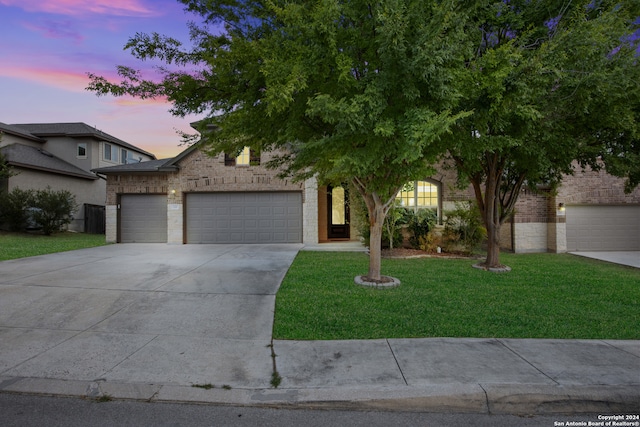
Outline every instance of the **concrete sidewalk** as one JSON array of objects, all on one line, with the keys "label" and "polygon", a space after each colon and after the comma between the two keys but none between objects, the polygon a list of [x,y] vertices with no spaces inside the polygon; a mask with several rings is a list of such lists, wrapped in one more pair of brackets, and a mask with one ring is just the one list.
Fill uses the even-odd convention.
[{"label": "concrete sidewalk", "polygon": [[475,339],[428,338],[349,341],[271,341],[275,294],[300,245],[158,245],[116,245],[5,262],[0,262],[0,392],[144,400],[249,405],[395,409],[401,410],[525,414],[596,412],[607,413],[640,412],[640,341]]}]

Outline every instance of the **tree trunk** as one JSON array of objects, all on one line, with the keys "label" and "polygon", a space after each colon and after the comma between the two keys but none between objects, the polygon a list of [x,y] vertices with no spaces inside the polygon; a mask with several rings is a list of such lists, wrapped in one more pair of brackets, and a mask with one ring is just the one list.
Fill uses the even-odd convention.
[{"label": "tree trunk", "polygon": [[484,265],[488,268],[496,268],[501,267],[500,260],[500,231],[501,225],[498,220],[497,224],[493,221],[485,221],[487,230],[487,257]]},{"label": "tree trunk", "polygon": [[391,191],[391,196],[386,200],[382,200],[380,196],[375,192],[370,192],[360,179],[354,178],[352,182],[364,200],[368,211],[370,232],[369,257],[369,270],[367,278],[373,281],[379,281],[382,279],[381,272],[381,248],[382,232],[386,215],[395,199],[395,195],[402,187],[398,187],[396,191]]},{"label": "tree trunk", "polygon": [[381,251],[382,231],[384,222],[385,214],[384,210],[382,206],[374,206],[373,212],[369,208],[370,230],[370,255],[368,277],[371,281],[381,280]]},{"label": "tree trunk", "polygon": [[471,182],[487,233],[487,257],[483,265],[486,268],[498,268],[502,267],[500,260],[500,238],[499,238],[501,223],[500,187],[503,170],[502,163],[497,155],[491,155],[486,158],[487,166],[487,172],[484,182],[484,195],[482,189],[482,178],[479,174],[471,178]]}]

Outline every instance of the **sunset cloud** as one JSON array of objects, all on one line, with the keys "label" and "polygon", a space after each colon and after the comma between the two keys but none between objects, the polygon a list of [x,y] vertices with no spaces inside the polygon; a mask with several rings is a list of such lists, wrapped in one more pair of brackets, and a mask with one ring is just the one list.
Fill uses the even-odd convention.
[{"label": "sunset cloud", "polygon": [[83,92],[90,81],[84,73],[78,73],[66,70],[60,70],[40,68],[25,67],[3,66],[0,66],[0,76],[26,80],[45,85],[76,92]]},{"label": "sunset cloud", "polygon": [[165,106],[169,108],[170,104],[166,98],[166,97],[157,98],[153,99],[142,99],[127,96],[123,97],[119,97],[114,99],[111,103],[117,106],[122,107],[129,107],[152,106]]},{"label": "sunset cloud", "polygon": [[56,22],[47,20],[39,23],[29,22],[23,24],[25,28],[43,34],[45,37],[53,39],[69,39],[79,43],[84,40],[84,36],[73,29],[73,24],[69,21]]},{"label": "sunset cloud", "polygon": [[149,17],[159,16],[160,14],[151,7],[146,5],[140,0],[95,0],[91,1],[83,0],[0,0],[0,5],[17,7],[29,12],[40,12],[64,15],[77,16],[88,15],[92,14],[99,15]]}]

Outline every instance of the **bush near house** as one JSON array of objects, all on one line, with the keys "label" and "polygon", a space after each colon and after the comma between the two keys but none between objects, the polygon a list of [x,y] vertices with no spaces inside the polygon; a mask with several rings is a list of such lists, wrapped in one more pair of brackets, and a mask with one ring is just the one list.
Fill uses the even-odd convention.
[{"label": "bush near house", "polygon": [[66,190],[55,191],[48,187],[43,190],[22,190],[16,187],[10,192],[0,194],[0,223],[6,224],[13,231],[22,231],[28,228],[39,229],[46,235],[50,235],[61,230],[73,220],[72,214],[77,208],[74,195]]},{"label": "bush near house", "polygon": [[446,218],[442,240],[446,251],[454,252],[473,253],[487,237],[487,231],[483,224],[479,209],[476,203],[470,203],[468,204],[456,204],[456,209],[445,213]]},{"label": "bush near house", "polygon": [[14,188],[11,192],[0,192],[0,224],[11,231],[21,231],[27,229],[29,218],[29,213],[28,209],[32,205],[34,192],[33,190],[22,190],[18,188]]}]

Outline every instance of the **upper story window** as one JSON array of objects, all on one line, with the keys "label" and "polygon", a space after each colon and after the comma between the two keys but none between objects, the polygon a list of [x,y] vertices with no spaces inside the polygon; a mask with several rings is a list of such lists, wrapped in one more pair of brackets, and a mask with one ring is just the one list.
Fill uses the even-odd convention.
[{"label": "upper story window", "polygon": [[124,164],[128,163],[128,151],[125,149],[121,149],[120,163]]},{"label": "upper story window", "polygon": [[225,166],[255,166],[260,165],[260,154],[256,152],[248,147],[244,147],[244,149],[237,155],[239,156],[234,157],[225,153]]},{"label": "upper story window", "polygon": [[104,160],[115,162],[119,161],[118,160],[118,152],[117,147],[116,147],[111,144],[105,142],[104,145],[103,156]]},{"label": "upper story window", "polygon": [[78,143],[77,146],[77,158],[86,158],[87,156],[87,144],[85,143]]}]

